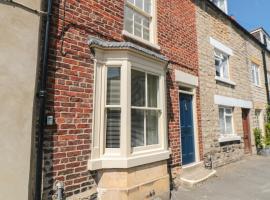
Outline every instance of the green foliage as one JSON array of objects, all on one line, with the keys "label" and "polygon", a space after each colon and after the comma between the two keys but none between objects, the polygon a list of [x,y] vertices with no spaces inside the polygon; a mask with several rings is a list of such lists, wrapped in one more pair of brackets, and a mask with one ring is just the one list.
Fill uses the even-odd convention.
[{"label": "green foliage", "polygon": [[257,148],[259,149],[263,148],[263,144],[262,141],[263,143],[262,133],[261,129],[257,128],[256,127],[253,131],[255,138],[255,143]]},{"label": "green foliage", "polygon": [[270,123],[268,123],[270,122],[266,123],[265,128],[265,136],[263,138],[263,142],[265,146],[266,147],[270,147]]},{"label": "green foliage", "polygon": [[266,108],[266,118],[268,119],[266,119],[268,124],[269,122],[270,124],[270,106],[269,104]]}]

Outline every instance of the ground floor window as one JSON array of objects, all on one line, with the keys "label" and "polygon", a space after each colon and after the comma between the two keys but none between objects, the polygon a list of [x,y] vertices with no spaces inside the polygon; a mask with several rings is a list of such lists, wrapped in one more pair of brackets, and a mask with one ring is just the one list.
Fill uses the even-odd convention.
[{"label": "ground floor window", "polygon": [[219,107],[219,124],[221,132],[222,135],[224,136],[228,135],[232,135],[234,134],[233,127],[233,108],[231,107]]}]

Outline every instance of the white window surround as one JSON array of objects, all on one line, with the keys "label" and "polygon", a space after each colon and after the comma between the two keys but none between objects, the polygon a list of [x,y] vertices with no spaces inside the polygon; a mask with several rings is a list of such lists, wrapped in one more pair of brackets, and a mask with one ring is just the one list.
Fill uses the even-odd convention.
[{"label": "white window surround", "polygon": [[[91,158],[88,162],[88,166],[89,170],[95,170],[103,168],[127,168],[149,163],[168,159],[170,154],[167,143],[167,132],[166,97],[165,79],[166,75],[165,67],[167,63],[158,59],[138,53],[128,49],[115,50],[109,49],[95,48],[95,75],[94,106],[92,148]],[[159,76],[159,85],[160,101],[159,108],[162,110],[159,118],[159,145],[150,145],[149,148],[138,149],[131,147],[131,69],[136,69],[155,74]],[[105,149],[105,131],[104,112],[106,84],[105,74],[107,66],[121,66],[121,109],[120,148],[112,149]]]},{"label": "white window surround", "polygon": [[248,108],[249,109],[253,108],[253,103],[250,101],[239,99],[234,98],[230,97],[223,96],[219,95],[214,95],[214,102],[216,105],[220,105],[224,106],[233,107]]},{"label": "white window surround", "polygon": [[125,25],[122,33],[123,35],[139,42],[147,45],[155,49],[160,50],[160,46],[158,46],[157,31],[157,7],[156,0],[151,0],[151,10],[150,14],[147,13],[142,10],[136,6],[132,3],[127,0],[125,0],[125,9],[129,8],[133,10],[134,10],[134,12],[140,14],[138,15],[144,16],[150,19],[149,34],[149,40],[147,40],[142,37],[137,36],[133,33],[131,33],[128,31],[127,31]]},{"label": "white window surround", "polygon": [[234,86],[236,86],[236,83],[232,81],[229,79],[222,78],[218,76],[215,76],[215,80],[221,82]]},{"label": "white window surround", "polygon": [[210,44],[217,49],[221,51],[230,56],[233,56],[233,50],[220,42],[217,40],[211,37],[210,38]]},{"label": "white window surround", "polygon": [[230,76],[229,65],[229,56],[226,54],[215,48],[214,50],[215,62],[216,76],[219,77],[224,80],[229,80]]}]

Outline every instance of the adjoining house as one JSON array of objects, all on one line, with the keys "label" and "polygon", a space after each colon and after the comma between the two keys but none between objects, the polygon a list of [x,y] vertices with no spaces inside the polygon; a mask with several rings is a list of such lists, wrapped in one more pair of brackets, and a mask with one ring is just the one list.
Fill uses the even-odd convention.
[{"label": "adjoining house", "polygon": [[[256,153],[253,134],[253,130],[256,126],[264,130],[264,121],[265,111],[267,104],[267,79],[265,79],[265,72],[266,66],[263,60],[263,56],[264,46],[248,32],[237,23],[234,19],[227,15],[227,1],[197,1],[197,32],[198,36],[199,68],[200,86],[201,90],[202,128],[204,148],[203,148],[205,160],[214,167],[216,167],[238,160],[246,154]],[[267,56],[269,56],[269,51],[266,52]]]},{"label": "adjoining house", "polygon": [[41,12],[40,14],[41,0],[21,0],[18,4],[10,1],[0,1],[0,25],[1,29],[0,34],[0,95],[1,102],[0,107],[0,122],[1,128],[0,133],[1,137],[0,144],[0,181],[0,199],[32,199],[35,192],[35,151],[34,138],[35,140],[36,110],[35,104],[37,83],[36,82],[39,65],[39,50],[40,28]]}]

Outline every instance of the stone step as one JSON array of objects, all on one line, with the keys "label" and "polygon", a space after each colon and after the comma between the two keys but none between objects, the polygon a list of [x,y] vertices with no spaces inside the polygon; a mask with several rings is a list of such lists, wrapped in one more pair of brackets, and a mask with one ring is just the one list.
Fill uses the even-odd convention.
[{"label": "stone step", "polygon": [[181,187],[187,188],[191,188],[197,186],[198,186],[203,183],[216,174],[216,171],[214,170],[206,169],[203,162],[202,162],[191,165],[183,167],[183,169],[182,173],[179,178],[180,178],[180,181]]}]

